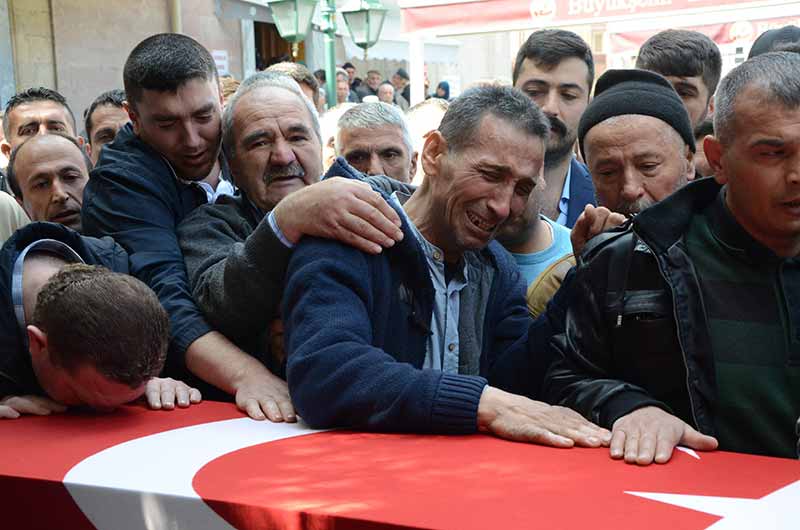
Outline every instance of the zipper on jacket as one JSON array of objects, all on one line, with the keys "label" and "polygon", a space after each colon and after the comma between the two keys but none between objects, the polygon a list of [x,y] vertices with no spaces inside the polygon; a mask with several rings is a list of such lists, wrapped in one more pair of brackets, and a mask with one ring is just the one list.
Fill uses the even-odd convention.
[{"label": "zipper on jacket", "polygon": [[[680,327],[681,325],[678,316],[676,306],[676,297],[673,285],[670,281],[662,265],[660,257],[650,249],[655,259],[657,266],[662,277],[669,287],[672,297],[673,318],[675,319],[677,333],[677,337],[680,350],[686,373],[686,386],[689,399],[692,417],[694,424],[694,428],[702,432],[695,411],[695,404],[692,395],[690,376],[690,372],[684,345],[681,338]],[[646,245],[640,236],[640,239]]]}]

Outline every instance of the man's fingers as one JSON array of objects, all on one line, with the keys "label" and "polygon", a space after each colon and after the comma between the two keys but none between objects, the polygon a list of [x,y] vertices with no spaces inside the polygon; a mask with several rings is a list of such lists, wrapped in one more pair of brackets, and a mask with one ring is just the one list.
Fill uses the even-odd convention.
[{"label": "man's fingers", "polygon": [[161,400],[161,394],[160,385],[152,382],[148,382],[146,389],[146,397],[148,405],[151,409],[161,409],[162,405]]},{"label": "man's fingers", "polygon": [[243,405],[239,406],[240,410],[243,410],[250,417],[255,420],[264,420],[266,417],[262,411],[259,402],[255,399],[250,398],[244,401]]},{"label": "man's fingers", "polygon": [[277,403],[280,410],[281,415],[284,420],[289,423],[293,423],[297,421],[296,413],[291,402],[287,400],[282,400]]},{"label": "man's fingers", "polygon": [[181,382],[177,385],[175,393],[176,400],[179,407],[187,407],[190,405],[189,394],[189,387],[185,384]]},{"label": "man's fingers", "polygon": [[14,409],[8,406],[0,405],[0,418],[15,419],[20,417],[20,413]]},{"label": "man's fingers", "polygon": [[339,230],[346,231],[383,247],[390,247],[394,245],[395,241],[379,230],[368,221],[357,215],[350,213],[344,216],[339,223]]},{"label": "man's fingers", "polygon": [[261,399],[260,402],[261,409],[265,412],[268,419],[273,422],[283,422],[284,419],[281,413],[280,409],[275,401],[271,399]]},{"label": "man's fingers", "polygon": [[201,393],[198,389],[194,388],[190,388],[189,393],[189,398],[191,403],[199,403],[202,401],[202,397]]},{"label": "man's fingers", "polygon": [[625,444],[627,435],[625,431],[621,429],[615,429],[612,433],[611,441],[609,447],[610,447],[609,451],[611,458],[616,459],[621,459],[624,455]]},{"label": "man's fingers", "polygon": [[624,459],[626,463],[633,464],[637,462],[639,445],[639,431],[633,432],[626,432],[626,436],[624,452]]},{"label": "man's fingers", "polygon": [[716,438],[700,433],[687,424],[684,429],[683,435],[680,441],[680,444],[697,450],[708,451],[715,450],[718,446],[718,442]]},{"label": "man's fingers", "polygon": [[175,406],[175,385],[173,384],[167,383],[162,385],[161,390],[161,400],[162,408],[169,410],[173,409]]},{"label": "man's fingers", "polygon": [[656,455],[656,450],[658,439],[655,434],[649,432],[645,432],[639,436],[639,440],[638,455],[636,461],[637,465],[648,465],[652,463]]},{"label": "man's fingers", "polygon": [[662,431],[658,434],[654,461],[659,464],[665,464],[670,460],[676,445],[674,436],[667,432]]},{"label": "man's fingers", "polygon": [[[397,213],[381,195],[375,192],[370,189],[369,194],[369,198],[364,199],[367,203],[374,207],[384,218],[390,222],[397,231],[401,226],[401,221],[399,216]],[[392,232],[386,231],[387,235],[391,236]],[[400,238],[402,238],[402,232],[399,232]]]},{"label": "man's fingers", "polygon": [[12,408],[21,414],[44,415],[48,415],[52,412],[62,412],[67,409],[62,405],[56,403],[49,399],[38,396],[15,396],[3,401],[5,405]]},{"label": "man's fingers", "polygon": [[360,219],[386,239],[388,243],[380,243],[385,246],[389,246],[395,242],[401,240],[403,236],[402,231],[394,221],[387,217],[385,210],[388,209],[397,217],[396,213],[388,204],[385,200],[374,192],[370,192],[370,194],[366,200],[358,200],[347,210],[351,215]]}]

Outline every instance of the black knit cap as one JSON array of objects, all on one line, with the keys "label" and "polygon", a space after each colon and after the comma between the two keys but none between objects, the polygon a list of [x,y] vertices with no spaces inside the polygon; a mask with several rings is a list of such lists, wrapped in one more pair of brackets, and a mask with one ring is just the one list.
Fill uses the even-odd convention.
[{"label": "black knit cap", "polygon": [[778,45],[784,43],[800,42],[800,28],[793,25],[788,25],[781,28],[768,30],[761,34],[755,41],[749,52],[748,59],[752,58],[758,55],[772,51]]},{"label": "black knit cap", "polygon": [[624,115],[644,115],[654,117],[663,121],[672,127],[683,139],[694,153],[696,150],[692,127],[686,110],[682,101],[670,83],[662,76],[654,72],[636,69],[616,69],[607,71],[597,80],[594,99],[589,103],[580,120],[578,130],[578,138],[582,156],[586,159],[583,145],[585,136],[592,127],[612,117]]}]

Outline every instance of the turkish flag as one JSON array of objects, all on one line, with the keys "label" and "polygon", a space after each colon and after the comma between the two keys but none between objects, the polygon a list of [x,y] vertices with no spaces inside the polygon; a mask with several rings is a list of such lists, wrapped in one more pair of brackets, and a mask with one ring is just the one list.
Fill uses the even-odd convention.
[{"label": "turkish flag", "polygon": [[0,508],[4,527],[13,528],[269,528],[578,528],[704,528],[714,525],[727,528],[792,527],[800,494],[800,461],[718,452],[692,454],[676,451],[670,464],[638,467],[611,460],[606,449],[556,449],[505,441],[489,436],[434,436],[312,431],[301,426],[258,422],[243,418],[233,405],[207,402],[182,411],[147,411],[142,407],[126,407],[111,415],[71,414],[0,422]]}]

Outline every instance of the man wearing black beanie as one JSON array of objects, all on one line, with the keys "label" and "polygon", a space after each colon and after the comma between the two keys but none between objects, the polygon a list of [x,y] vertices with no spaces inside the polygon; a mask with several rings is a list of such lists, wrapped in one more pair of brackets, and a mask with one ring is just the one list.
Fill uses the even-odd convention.
[{"label": "man wearing black beanie", "polygon": [[[544,396],[551,403],[570,406],[595,423],[612,430],[610,456],[640,465],[668,462],[677,444],[699,450],[715,449],[792,458],[797,456],[795,425],[800,413],[800,300],[800,128],[800,53],[772,52],[757,56],[736,67],[721,81],[715,96],[714,136],[705,137],[704,148],[715,177],[696,180],[634,217],[632,221],[589,242],[581,255],[572,287],[575,292],[566,315],[566,333],[553,339],[558,356],[545,381]],[[590,161],[594,155],[595,133],[614,116],[584,131],[583,146]],[[601,105],[616,89],[604,85],[597,99]],[[586,113],[587,120],[596,121],[607,115],[601,110]],[[643,96],[625,92],[633,105]],[[592,167],[593,177],[604,173]]]}]

